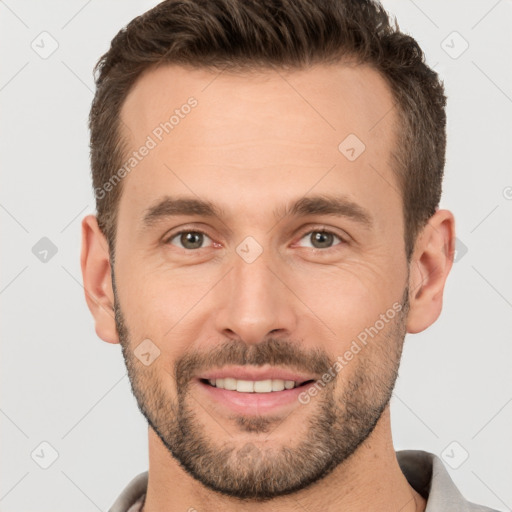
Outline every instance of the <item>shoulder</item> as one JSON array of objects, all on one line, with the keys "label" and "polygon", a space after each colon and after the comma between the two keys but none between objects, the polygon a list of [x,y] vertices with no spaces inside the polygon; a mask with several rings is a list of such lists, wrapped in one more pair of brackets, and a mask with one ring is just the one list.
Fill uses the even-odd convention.
[{"label": "shoulder", "polygon": [[133,478],[123,490],[114,503],[108,512],[138,512],[141,508],[143,504],[148,482],[148,472],[146,471]]},{"label": "shoulder", "polygon": [[411,486],[427,500],[427,507],[425,512],[438,512],[450,510],[473,512],[499,512],[493,509],[467,501],[456,487],[441,459],[434,454],[419,450],[404,450],[396,452],[398,462],[403,473]]}]

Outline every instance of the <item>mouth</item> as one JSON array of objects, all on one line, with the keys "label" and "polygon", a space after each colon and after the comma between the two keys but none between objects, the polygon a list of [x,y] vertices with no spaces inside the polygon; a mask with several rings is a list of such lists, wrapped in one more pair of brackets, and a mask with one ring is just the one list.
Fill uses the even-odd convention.
[{"label": "mouth", "polygon": [[223,389],[240,393],[273,393],[302,387],[315,381],[313,380],[299,381],[279,379],[249,380],[236,379],[232,377],[225,377],[227,378],[207,379],[199,379],[202,383],[219,389]]},{"label": "mouth", "polygon": [[214,379],[202,378],[196,379],[200,393],[209,401],[224,410],[248,416],[263,415],[271,413],[282,415],[289,414],[290,408],[301,405],[300,395],[316,382],[312,379],[304,380],[273,379],[255,380],[236,379],[232,377]]}]

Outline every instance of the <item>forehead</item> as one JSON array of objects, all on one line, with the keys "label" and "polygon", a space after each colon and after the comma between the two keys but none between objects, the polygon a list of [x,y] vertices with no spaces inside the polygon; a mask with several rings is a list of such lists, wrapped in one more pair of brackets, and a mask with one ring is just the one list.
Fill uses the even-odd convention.
[{"label": "forehead", "polygon": [[[228,205],[236,190],[244,200],[244,207],[250,202],[277,201],[284,191],[290,191],[291,196],[303,195],[307,188],[316,187],[318,192],[327,192],[345,178],[349,197],[353,186],[364,192],[371,203],[382,191],[382,176],[388,183],[394,180],[391,170],[391,152],[394,147],[395,115],[391,91],[379,73],[367,66],[342,64],[317,66],[298,71],[281,71],[271,70],[237,73],[196,69],[167,65],[148,71],[140,77],[128,95],[121,110],[122,134],[130,151],[137,151],[151,139],[152,149],[136,162],[136,167],[124,180],[121,201],[142,212],[162,194],[180,192],[202,196],[205,200],[218,198],[223,205]],[[334,166],[337,170],[319,183],[321,176]],[[371,183],[379,186],[380,190],[372,190]],[[354,152],[362,154],[353,160]]]},{"label": "forehead", "polygon": [[[318,65],[302,70],[253,70],[246,72],[215,71],[172,65],[168,65],[149,70],[140,77],[130,91],[122,107],[121,117],[124,122],[124,135],[135,142],[151,132],[162,122],[168,120],[175,110],[179,110],[192,96],[198,100],[198,107],[194,112],[195,116],[208,123],[194,123],[194,131],[202,142],[243,139],[247,135],[251,136],[285,131],[296,140],[309,140],[313,145],[322,142],[326,145],[343,137],[349,131],[356,132],[364,142],[373,142],[387,132],[395,119],[394,102],[388,86],[380,74],[371,67],[353,64]],[[236,126],[237,133],[222,131],[212,133],[210,128],[224,126],[228,116]],[[188,134],[187,128],[175,126],[173,137],[178,141]]]}]

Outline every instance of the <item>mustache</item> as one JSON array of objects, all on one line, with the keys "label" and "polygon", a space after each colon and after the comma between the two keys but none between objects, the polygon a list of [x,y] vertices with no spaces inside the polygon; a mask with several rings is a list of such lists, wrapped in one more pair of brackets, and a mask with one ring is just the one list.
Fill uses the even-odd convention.
[{"label": "mustache", "polygon": [[242,366],[247,365],[261,366],[266,365],[286,367],[298,371],[320,376],[329,370],[332,364],[331,360],[325,352],[317,348],[306,350],[299,348],[299,344],[275,338],[269,338],[258,344],[248,345],[241,340],[230,340],[206,352],[186,353],[174,363],[174,375],[178,388],[184,389],[187,385],[198,373],[215,368],[219,368],[228,365]]}]

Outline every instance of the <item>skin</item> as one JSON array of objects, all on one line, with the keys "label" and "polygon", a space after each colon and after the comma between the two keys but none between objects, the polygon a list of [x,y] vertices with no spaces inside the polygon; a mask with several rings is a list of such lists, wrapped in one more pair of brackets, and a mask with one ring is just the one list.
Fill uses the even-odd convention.
[{"label": "skin", "polygon": [[[124,136],[135,151],[155,128],[193,95],[199,104],[123,179],[115,248],[115,297],[107,242],[92,214],[83,219],[81,260],[87,304],[94,317],[97,336],[109,343],[121,343],[134,393],[149,423],[149,482],[144,512],[164,510],[287,511],[295,510],[352,511],[360,510],[407,511],[425,510],[425,500],[408,484],[397,463],[392,441],[388,400],[394,384],[405,333],[419,333],[431,325],[441,313],[444,285],[452,264],[455,234],[453,214],[438,209],[418,236],[410,264],[405,255],[402,201],[391,165],[396,119],[390,90],[380,75],[368,67],[338,64],[285,73],[267,70],[249,75],[221,73],[167,66],[146,73],[134,86],[123,105]],[[234,364],[239,360],[233,347],[269,361],[272,346],[282,369],[289,354],[297,355],[296,369],[305,370],[343,355],[356,337],[397,302],[404,309],[306,405],[295,403],[267,416],[233,415],[210,401],[192,378],[198,374],[182,365],[195,355],[206,370],[219,352]],[[368,211],[373,221],[369,228],[349,218],[323,214],[275,219],[271,212],[302,197],[339,192]],[[144,212],[166,195],[181,195],[208,200],[223,208],[223,217],[184,216],[161,219],[149,228],[143,225]],[[265,489],[244,500],[236,496],[236,486],[272,468],[277,484]],[[185,469],[171,452],[186,447],[189,458],[199,440],[213,463]],[[314,453],[325,467],[337,450],[345,456],[301,488],[286,493],[285,485],[309,477]],[[365,142],[366,150],[352,163],[340,153],[337,146],[351,132]],[[185,249],[177,236],[170,244],[169,237],[182,229],[206,231],[202,249]],[[141,364],[134,355],[135,348],[148,337],[161,353],[149,367]],[[249,235],[264,249],[261,255],[249,265],[235,249]],[[323,227],[335,234],[330,247],[314,248],[311,233]],[[180,433],[177,417],[196,426],[180,441],[195,441],[177,446]],[[286,446],[299,462],[302,454],[305,464],[284,464],[279,455]],[[234,451],[216,468],[215,457],[225,445]],[[357,431],[352,448],[345,446],[349,424]],[[215,483],[216,472],[224,471],[222,480]],[[327,410],[333,414],[331,425],[325,419]],[[348,403],[359,413],[350,415]],[[317,432],[320,444],[311,442]],[[321,459],[322,446],[329,455]]]}]

